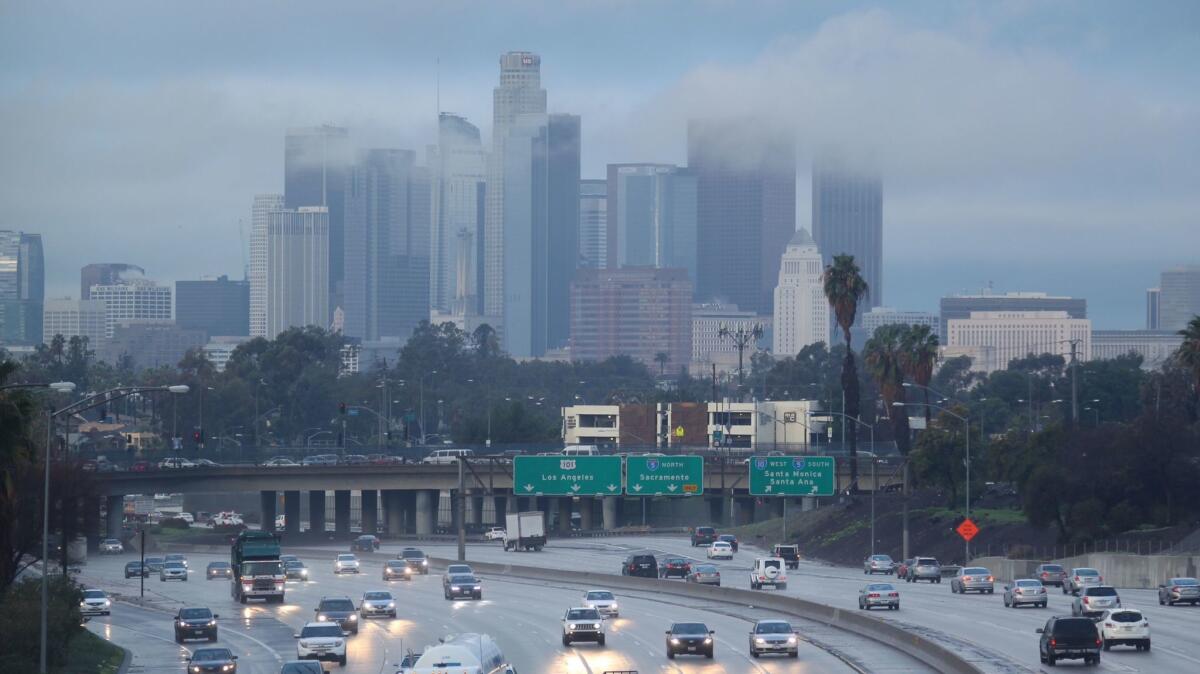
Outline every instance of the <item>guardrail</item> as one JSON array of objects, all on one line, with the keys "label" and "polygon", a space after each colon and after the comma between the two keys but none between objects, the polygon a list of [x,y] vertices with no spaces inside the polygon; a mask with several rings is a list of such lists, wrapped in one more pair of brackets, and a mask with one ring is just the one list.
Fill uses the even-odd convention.
[{"label": "guardrail", "polygon": [[[981,674],[982,670],[951,650],[887,622],[863,614],[855,610],[848,610],[781,594],[730,588],[664,582],[659,580],[598,573],[476,562],[470,562],[473,570],[485,574],[543,581],[559,581],[590,586],[634,590],[767,608],[856,634],[902,652],[920,661],[938,672],[950,674]],[[457,564],[457,560],[430,557],[431,562],[436,565]]]}]

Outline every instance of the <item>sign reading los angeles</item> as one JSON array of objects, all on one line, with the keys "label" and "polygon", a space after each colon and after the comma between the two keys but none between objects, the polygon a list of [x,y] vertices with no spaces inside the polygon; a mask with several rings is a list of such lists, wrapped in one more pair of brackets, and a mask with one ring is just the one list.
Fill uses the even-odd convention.
[{"label": "sign reading los angeles", "polygon": [[514,458],[514,495],[559,496],[576,496],[619,495],[622,488],[622,460],[620,456],[572,456],[553,455],[549,456],[518,456]]}]

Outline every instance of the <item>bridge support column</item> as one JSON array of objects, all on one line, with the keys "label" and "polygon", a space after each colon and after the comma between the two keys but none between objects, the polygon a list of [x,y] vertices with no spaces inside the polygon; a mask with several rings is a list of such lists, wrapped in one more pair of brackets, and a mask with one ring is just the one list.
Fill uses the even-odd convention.
[{"label": "bridge support column", "polygon": [[581,529],[585,531],[590,531],[594,528],[593,517],[593,507],[596,499],[589,497],[585,497],[579,501],[581,520]]},{"label": "bridge support column", "polygon": [[107,517],[106,522],[107,538],[121,539],[124,511],[124,500],[123,496],[106,496],[106,505]]},{"label": "bridge support column", "polygon": [[260,496],[261,530],[269,532],[273,532],[277,529],[275,527],[277,512],[277,495],[275,490],[262,490]]},{"label": "bridge support column", "polygon": [[415,510],[416,516],[415,529],[417,535],[428,535],[433,534],[436,528],[437,514],[437,507],[439,499],[439,490],[416,490],[415,499]]},{"label": "bridge support column", "polygon": [[350,490],[336,490],[334,493],[334,520],[335,534],[341,539],[348,538],[350,533],[351,507],[351,494]]},{"label": "bridge support column", "polygon": [[484,498],[477,496],[468,496],[467,500],[468,512],[468,524],[478,529],[483,528],[484,516]]},{"label": "bridge support column", "polygon": [[389,537],[400,537],[404,530],[404,516],[401,499],[401,492],[397,490],[382,490],[381,495],[383,506],[385,531]]},{"label": "bridge support column", "polygon": [[314,490],[308,492],[309,498],[309,532],[323,534],[326,530],[326,499],[324,490]]},{"label": "bridge support column", "polygon": [[738,526],[748,524],[753,521],[754,511],[754,498],[734,498],[734,526]]},{"label": "bridge support column", "polygon": [[363,490],[361,493],[361,520],[362,532],[365,534],[375,534],[378,530],[378,508],[379,492],[375,490]]},{"label": "bridge support column", "polygon": [[416,516],[416,492],[411,490],[401,491],[400,500],[404,520],[403,529],[405,533],[415,533],[417,517]]},{"label": "bridge support column", "polygon": [[776,516],[776,512],[778,505],[775,498],[765,498],[760,504],[756,499],[753,503],[753,522],[761,522],[770,519]]},{"label": "bridge support column", "polygon": [[290,534],[296,534],[300,532],[301,511],[300,504],[300,492],[295,490],[284,491],[284,532]]},{"label": "bridge support column", "polygon": [[607,496],[602,498],[602,526],[605,531],[613,531],[619,527],[618,518],[618,513],[619,497],[613,496]]},{"label": "bridge support column", "polygon": [[95,551],[99,549],[99,545],[101,533],[100,522],[100,501],[99,497],[87,497],[82,500],[84,520],[84,533],[86,537],[87,551]]},{"label": "bridge support column", "polygon": [[506,516],[508,512],[508,503],[516,497],[496,496],[493,499],[496,522],[496,526],[506,527]]},{"label": "bridge support column", "polygon": [[574,502],[572,497],[562,497],[558,499],[558,529],[561,534],[568,534],[571,532],[571,519],[573,511]]}]

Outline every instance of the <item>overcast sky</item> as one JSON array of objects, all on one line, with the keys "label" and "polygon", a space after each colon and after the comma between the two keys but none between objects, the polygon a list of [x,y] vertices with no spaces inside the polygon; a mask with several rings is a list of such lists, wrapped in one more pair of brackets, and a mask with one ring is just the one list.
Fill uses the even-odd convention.
[{"label": "overcast sky", "polygon": [[994,283],[997,290],[1038,290],[1086,297],[1097,327],[1143,327],[1143,292],[1164,267],[1200,259],[1200,1],[1101,2],[1097,1],[909,2],[575,0],[459,2],[2,2],[0,18],[0,227],[43,233],[48,263],[48,296],[78,296],[78,268],[96,261],[134,262],[162,281],[242,272],[252,195],[282,191],[283,134],[287,127],[330,122],[348,126],[356,144],[425,150],[435,131],[438,59],[442,109],[464,114],[488,136],[499,53],[519,48],[539,52],[551,111],[582,115],[584,177],[602,177],[609,161],[684,162],[687,117],[765,112],[795,125],[800,142],[797,226],[810,227],[809,161],[815,148],[835,143],[877,163],[884,177],[885,304],[934,311],[941,295]]}]

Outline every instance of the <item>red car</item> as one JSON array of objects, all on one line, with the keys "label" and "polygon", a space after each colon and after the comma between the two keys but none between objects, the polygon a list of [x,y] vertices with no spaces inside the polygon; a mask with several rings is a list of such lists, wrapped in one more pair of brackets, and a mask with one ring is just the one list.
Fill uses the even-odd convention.
[{"label": "red car", "polygon": [[910,567],[913,561],[912,559],[905,559],[896,566],[896,576],[898,580],[906,578]]},{"label": "red car", "polygon": [[139,461],[132,464],[129,471],[136,472],[148,472],[154,470],[154,466],[152,462],[144,461]]}]

